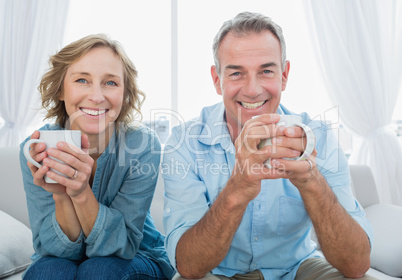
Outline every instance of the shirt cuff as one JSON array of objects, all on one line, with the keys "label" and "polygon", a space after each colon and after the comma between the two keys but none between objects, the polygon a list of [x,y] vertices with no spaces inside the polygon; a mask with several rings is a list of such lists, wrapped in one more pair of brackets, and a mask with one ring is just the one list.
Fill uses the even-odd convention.
[{"label": "shirt cuff", "polygon": [[93,227],[85,242],[89,245],[94,244],[97,239],[99,235],[102,231],[101,231],[105,222],[106,216],[106,206],[100,203],[99,202],[99,207],[98,214]]},{"label": "shirt cuff", "polygon": [[[64,245],[63,247],[60,247],[60,251],[58,255],[63,256],[67,251],[71,252],[75,252],[76,250],[80,251],[80,249],[82,246],[82,244],[85,240],[85,236],[82,230],[81,231],[76,241],[71,241],[68,237],[62,230],[56,218],[56,216],[55,211],[52,215],[52,222],[55,233]],[[72,259],[76,259],[76,254],[73,254],[75,257],[72,257]],[[76,253],[79,255],[79,252]]]}]

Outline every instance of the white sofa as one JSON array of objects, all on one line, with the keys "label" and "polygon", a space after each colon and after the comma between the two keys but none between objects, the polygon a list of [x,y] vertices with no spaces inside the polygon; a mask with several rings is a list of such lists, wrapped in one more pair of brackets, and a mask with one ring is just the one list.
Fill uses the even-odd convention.
[{"label": "white sofa", "polygon": [[[29,265],[30,261],[29,257],[33,251],[27,211],[25,194],[23,188],[19,163],[19,147],[0,148],[0,221],[1,225],[0,234],[0,278],[4,277],[8,280],[20,279],[24,269]],[[394,279],[401,280],[402,278],[392,277],[397,276],[402,277],[402,235],[402,207],[379,204],[374,181],[370,169],[364,166],[351,166],[351,172],[355,195],[366,210],[367,215],[373,226],[375,238],[373,243],[372,264],[369,274],[382,280]],[[159,178],[155,196],[151,208],[151,212],[158,228],[163,232],[162,222],[163,204],[163,180]]]}]

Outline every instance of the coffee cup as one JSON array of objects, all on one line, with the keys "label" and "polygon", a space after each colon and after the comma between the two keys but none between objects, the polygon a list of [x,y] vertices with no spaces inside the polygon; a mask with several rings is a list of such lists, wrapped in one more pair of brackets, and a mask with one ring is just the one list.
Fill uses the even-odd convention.
[{"label": "coffee cup", "polygon": [[[306,147],[304,151],[301,156],[290,158],[283,158],[289,160],[294,160],[298,161],[307,159],[311,154],[314,150],[315,146],[315,137],[313,132],[311,128],[306,125],[302,123],[302,119],[301,116],[295,115],[280,115],[280,121],[276,124],[277,126],[292,127],[296,126],[301,127],[304,131],[306,136],[307,142]],[[272,138],[261,139],[261,140],[257,147],[260,149],[268,145],[272,145]],[[264,162],[264,163],[267,168],[273,168],[270,164],[270,158]]]},{"label": "coffee cup", "polygon": [[[39,132],[40,134],[39,139],[31,139],[26,142],[23,148],[23,152],[27,160],[35,166],[39,168],[43,165],[35,161],[31,156],[29,152],[29,148],[31,144],[36,143],[45,143],[47,151],[50,148],[57,148],[57,142],[63,141],[70,145],[73,145],[81,149],[81,131],[77,130],[40,130]],[[45,175],[44,179],[48,183],[58,183]],[[51,169],[52,171],[57,173],[63,176],[68,178],[66,175],[62,174],[55,170]],[[61,163],[66,164],[59,160],[49,156],[51,158]]]}]

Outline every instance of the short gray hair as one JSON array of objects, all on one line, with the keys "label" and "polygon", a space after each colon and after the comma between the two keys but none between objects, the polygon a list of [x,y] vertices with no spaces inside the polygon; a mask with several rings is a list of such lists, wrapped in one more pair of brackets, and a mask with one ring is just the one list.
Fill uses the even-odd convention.
[{"label": "short gray hair", "polygon": [[218,53],[220,45],[223,39],[232,31],[236,36],[242,36],[247,35],[253,33],[260,33],[264,31],[270,31],[279,41],[281,49],[282,67],[283,70],[286,62],[286,47],[285,40],[283,35],[282,28],[274,22],[268,17],[264,15],[257,13],[246,12],[242,12],[233,18],[223,23],[223,24],[219,31],[216,35],[214,39],[213,46],[213,53],[215,65],[216,64],[218,75],[220,71],[219,58]]}]

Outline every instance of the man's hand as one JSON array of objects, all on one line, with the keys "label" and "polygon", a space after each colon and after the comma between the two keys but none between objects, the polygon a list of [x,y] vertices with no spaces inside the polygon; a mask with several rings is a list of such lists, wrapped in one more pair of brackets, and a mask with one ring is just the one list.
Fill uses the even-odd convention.
[{"label": "man's hand", "polygon": [[[236,161],[231,180],[241,187],[243,192],[241,196],[249,201],[255,198],[259,193],[262,179],[276,179],[281,178],[290,179],[293,184],[302,187],[306,187],[317,171],[315,167],[315,158],[317,153],[315,149],[309,158],[310,163],[305,160],[292,160],[286,159],[298,157],[304,152],[307,143],[304,131],[301,127],[285,127],[275,125],[280,121],[280,116],[276,114],[265,114],[247,121],[235,143],[236,153]],[[272,145],[268,145],[260,149],[257,148],[262,139],[272,138]],[[270,161],[272,168],[268,168],[263,162]],[[248,189],[243,187],[248,185]]]},{"label": "man's hand", "polygon": [[[315,161],[317,153],[316,149],[314,149],[308,159],[297,160],[305,151],[307,144],[306,134],[302,128],[298,126],[289,127],[279,126],[275,126],[268,131],[271,138],[272,145],[268,145],[258,151],[258,152],[267,154],[269,163],[272,168],[267,168],[265,165],[262,171],[263,175],[262,179],[275,179],[280,178],[289,179],[296,187],[301,188],[308,187],[310,180],[314,179],[319,173],[316,168]],[[253,119],[261,122],[264,125],[263,123],[265,116],[278,116],[276,115],[263,115]],[[258,137],[267,138],[263,134]]]}]

